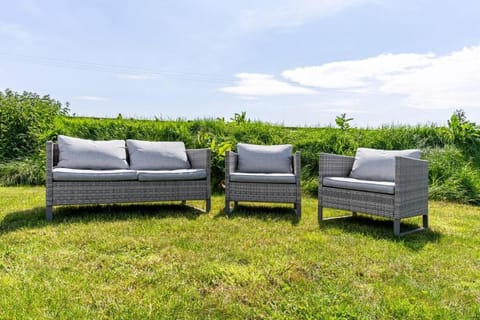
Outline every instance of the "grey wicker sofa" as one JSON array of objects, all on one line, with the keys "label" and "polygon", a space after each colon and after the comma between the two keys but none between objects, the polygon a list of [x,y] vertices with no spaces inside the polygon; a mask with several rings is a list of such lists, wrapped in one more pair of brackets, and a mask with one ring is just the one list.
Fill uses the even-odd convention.
[{"label": "grey wicker sofa", "polygon": [[211,153],[210,149],[199,149],[185,150],[187,162],[191,168],[187,169],[165,170],[141,170],[132,168],[131,159],[127,154],[125,159],[129,168],[125,169],[101,170],[58,168],[60,158],[59,145],[49,140],[46,145],[46,220],[52,220],[54,206],[69,205],[104,204],[169,201],[181,200],[184,205],[187,200],[205,200],[205,212],[210,211],[211,203],[211,192],[210,175]]},{"label": "grey wicker sofa", "polygon": [[[291,155],[291,145],[269,146],[263,146],[243,144],[239,143],[237,146],[237,152],[227,151],[225,161],[225,211],[228,215],[231,211],[230,202],[234,200],[234,207],[238,206],[238,201],[255,202],[293,203],[296,215],[301,218],[301,166],[300,151]],[[280,147],[280,158],[278,158],[279,151],[275,149]],[[245,159],[248,153],[249,159]]]},{"label": "grey wicker sofa", "polygon": [[[384,178],[375,180],[358,179],[353,175],[355,167],[355,157],[321,153],[319,157],[318,219],[320,224],[323,219],[323,208],[332,208],[352,211],[354,216],[358,212],[370,214],[392,219],[394,235],[399,236],[428,228],[428,165],[427,161],[404,156],[393,156],[392,170],[393,180]],[[402,233],[400,231],[400,219],[423,215],[423,227]],[[381,169],[373,162],[369,170],[378,175]]]}]

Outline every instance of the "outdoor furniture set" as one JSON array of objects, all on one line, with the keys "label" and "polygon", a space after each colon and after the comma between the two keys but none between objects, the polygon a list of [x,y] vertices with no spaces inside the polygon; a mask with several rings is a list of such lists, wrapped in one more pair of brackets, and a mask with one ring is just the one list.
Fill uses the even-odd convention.
[{"label": "outdoor furniture set", "polygon": [[[51,221],[54,206],[71,205],[171,201],[204,200],[206,213],[211,209],[211,186],[210,179],[211,149],[185,149],[183,142],[156,142],[136,140],[125,140],[95,141],[59,135],[57,143],[47,141],[46,196],[46,218]],[[323,221],[323,208],[333,208],[380,216],[394,220],[394,235],[400,235],[428,228],[428,163],[420,158],[420,150],[389,151],[363,148],[359,148],[355,157],[351,157],[321,153],[319,159],[318,221]],[[235,208],[239,201],[259,202],[292,203],[297,216],[301,217],[301,161],[299,152],[292,153],[292,145],[280,145],[266,146],[238,143],[237,152],[227,151],[225,159],[225,213],[230,214],[232,200]],[[423,215],[423,227],[404,233],[400,233],[400,219]]]}]

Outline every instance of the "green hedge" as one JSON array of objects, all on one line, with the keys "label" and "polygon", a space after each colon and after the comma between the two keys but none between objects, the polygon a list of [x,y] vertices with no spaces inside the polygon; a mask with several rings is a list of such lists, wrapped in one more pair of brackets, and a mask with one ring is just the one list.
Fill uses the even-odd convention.
[{"label": "green hedge", "polygon": [[445,127],[425,126],[386,126],[375,129],[350,128],[346,130],[331,127],[319,128],[291,128],[258,122],[226,122],[220,119],[186,121],[182,120],[170,121],[123,119],[102,119],[67,117],[58,117],[55,122],[55,133],[91,139],[127,139],[131,138],[149,140],[183,140],[189,148],[211,148],[213,152],[213,161],[212,178],[215,190],[220,190],[224,173],[224,154],[226,150],[234,149],[238,142],[266,144],[291,143],[302,155],[302,174],[304,189],[307,193],[315,194],[318,187],[317,179],[318,173],[318,153],[324,152],[349,155],[353,155],[358,147],[389,149],[421,148],[424,152],[424,158],[430,161],[431,198],[480,204],[480,168],[470,155],[464,153],[461,148],[453,145],[451,129]]},{"label": "green hedge", "polygon": [[34,93],[25,92],[20,94],[7,89],[4,93],[0,91],[0,161],[29,158],[38,153],[45,143],[45,140],[49,135],[54,126],[54,121],[56,117],[68,114],[68,105],[66,108],[62,107],[61,103],[51,98],[47,95],[42,97]]}]

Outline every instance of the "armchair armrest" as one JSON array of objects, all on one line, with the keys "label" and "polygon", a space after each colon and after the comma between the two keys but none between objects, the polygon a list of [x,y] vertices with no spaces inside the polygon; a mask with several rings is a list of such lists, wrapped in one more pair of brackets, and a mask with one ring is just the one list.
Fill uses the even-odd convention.
[{"label": "armchair armrest", "polygon": [[350,174],[353,164],[355,158],[354,157],[324,153],[320,153],[319,158],[319,181],[321,185],[322,183],[323,177],[327,176],[342,177],[346,177]]},{"label": "armchair armrest", "polygon": [[396,193],[415,192],[422,192],[428,196],[428,161],[406,157],[395,157],[395,187]]},{"label": "armchair armrest", "polygon": [[[394,214],[395,218],[401,218],[420,213],[427,215],[428,213],[428,162],[424,160],[415,159],[407,157],[395,157],[395,212]],[[425,216],[424,218],[424,227],[425,225]]]},{"label": "armchair armrest", "polygon": [[211,158],[211,150],[207,148],[203,149],[188,149],[186,150],[188,158],[190,162],[193,169],[203,169],[210,170]]},{"label": "armchair armrest", "polygon": [[225,162],[225,171],[227,180],[228,182],[230,174],[236,172],[238,158],[238,154],[232,151],[226,151]]}]

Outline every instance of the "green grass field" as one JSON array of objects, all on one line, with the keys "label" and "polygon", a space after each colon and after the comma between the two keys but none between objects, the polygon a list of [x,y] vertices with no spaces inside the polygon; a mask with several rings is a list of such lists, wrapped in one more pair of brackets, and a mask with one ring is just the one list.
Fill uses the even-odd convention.
[{"label": "green grass field", "polygon": [[[177,204],[138,205],[58,208],[52,223],[44,220],[44,187],[0,187],[0,319],[99,319],[103,318],[144,319],[172,318],[179,319],[253,319],[257,318],[280,319],[480,319],[480,207],[430,201],[430,231],[394,238],[390,221],[363,216],[325,222],[320,228],[316,216],[317,199],[304,196],[302,220],[297,220],[290,206],[243,206],[229,218],[222,213],[223,195],[213,196],[213,210],[208,214]],[[402,225],[403,230],[420,225],[420,218],[411,218]],[[327,215],[340,214],[331,210],[325,210]]]}]

